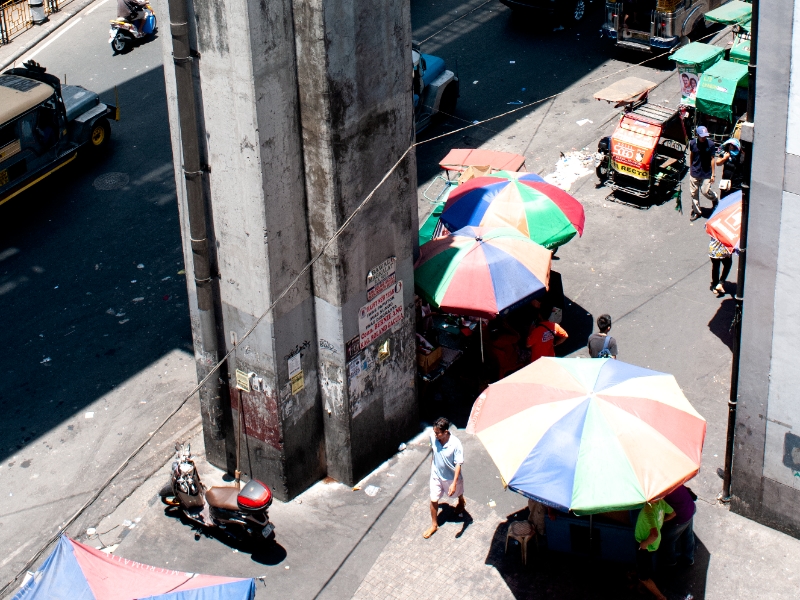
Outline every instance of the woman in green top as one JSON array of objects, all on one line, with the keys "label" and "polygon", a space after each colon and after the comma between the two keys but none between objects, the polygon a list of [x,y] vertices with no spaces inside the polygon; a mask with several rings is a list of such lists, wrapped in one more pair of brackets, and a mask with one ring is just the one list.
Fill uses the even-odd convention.
[{"label": "woman in green top", "polygon": [[661,529],[664,522],[672,519],[675,515],[673,509],[663,500],[658,500],[652,503],[645,504],[638,516],[635,528],[635,538],[638,544],[636,559],[637,575],[641,583],[659,600],[666,600],[666,596],[661,593],[653,580],[655,553],[658,549],[661,541]]}]

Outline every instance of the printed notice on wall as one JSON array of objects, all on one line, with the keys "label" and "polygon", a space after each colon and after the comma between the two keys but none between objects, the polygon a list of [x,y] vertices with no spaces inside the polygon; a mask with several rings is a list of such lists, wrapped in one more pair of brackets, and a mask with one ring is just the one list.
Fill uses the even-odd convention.
[{"label": "printed notice on wall", "polygon": [[360,309],[358,319],[359,323],[360,345],[362,349],[376,340],[382,335],[403,320],[404,312],[403,302],[402,281],[397,281],[394,286],[382,292]]},{"label": "printed notice on wall", "polygon": [[288,359],[288,369],[289,377],[291,378],[301,371],[302,367],[301,360],[301,354],[297,353]]},{"label": "printed notice on wall", "polygon": [[292,376],[290,380],[291,384],[291,391],[292,395],[295,395],[304,389],[304,378],[303,371],[301,370]]},{"label": "printed notice on wall", "polygon": [[236,368],[236,387],[241,390],[247,392],[251,391],[249,382],[250,380],[249,374],[242,371]]},{"label": "printed notice on wall", "polygon": [[367,276],[367,300],[371,301],[381,293],[393,287],[396,281],[396,257],[391,257],[370,270]]}]

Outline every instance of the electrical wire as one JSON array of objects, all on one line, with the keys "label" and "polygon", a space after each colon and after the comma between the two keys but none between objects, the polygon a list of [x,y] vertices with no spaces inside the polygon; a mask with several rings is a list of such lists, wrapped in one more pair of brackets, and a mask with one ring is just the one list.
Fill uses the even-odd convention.
[{"label": "electrical wire", "polygon": [[[396,170],[414,148],[455,134],[507,116],[566,94],[567,91],[562,91],[477,122],[472,122],[465,126],[409,145],[393,165],[382,177],[378,183],[313,257],[297,274],[277,297],[238,341],[237,345],[241,344],[274,309],[277,304],[285,297],[337,239],[371,200],[380,188]],[[23,567],[14,578],[0,589],[0,597],[7,593],[42,555],[99,497],[113,481],[149,443],[152,439],[208,381],[236,350],[234,345],[210,370],[206,375],[123,462],[92,495],[45,543]],[[573,91],[645,64],[671,53],[667,51],[637,63],[583,83],[569,90]],[[487,1],[430,36],[425,41],[429,40],[454,22],[467,16],[490,1]],[[701,41],[718,33],[714,32],[698,39]],[[447,116],[467,122],[466,119],[443,113]]]}]

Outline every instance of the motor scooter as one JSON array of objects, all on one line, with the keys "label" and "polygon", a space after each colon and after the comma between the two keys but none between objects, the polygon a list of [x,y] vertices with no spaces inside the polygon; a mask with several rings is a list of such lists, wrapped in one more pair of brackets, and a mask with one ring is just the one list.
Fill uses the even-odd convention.
[{"label": "motor scooter", "polygon": [[216,528],[232,538],[242,541],[274,541],[274,525],[269,521],[268,510],[272,502],[272,494],[270,488],[258,480],[252,479],[241,489],[237,486],[226,486],[205,488],[196,469],[189,444],[176,444],[176,459],[173,463],[170,482],[163,487],[159,493],[162,502],[166,505],[180,511],[191,521],[203,527]]},{"label": "motor scooter", "polygon": [[[110,21],[111,25],[109,35],[109,42],[115,55],[121,53],[133,45],[135,41],[154,35],[157,28],[157,21],[155,13],[150,4],[146,4],[142,9],[138,19],[133,22],[120,18]],[[141,24],[141,29],[135,25],[137,23]]]}]

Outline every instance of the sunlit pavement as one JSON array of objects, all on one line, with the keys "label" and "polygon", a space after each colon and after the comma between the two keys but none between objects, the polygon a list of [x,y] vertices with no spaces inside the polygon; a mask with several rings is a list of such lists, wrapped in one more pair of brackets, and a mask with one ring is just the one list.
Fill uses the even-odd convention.
[{"label": "sunlit pavement", "polygon": [[[96,91],[112,103],[117,85],[123,120],[112,124],[113,144],[103,162],[87,162],[15,203],[9,220],[0,222],[0,300],[6,325],[1,336],[8,351],[0,396],[4,411],[1,480],[17,498],[38,498],[44,480],[50,496],[2,506],[0,546],[6,557],[0,571],[5,581],[74,510],[192,385],[191,346],[164,93],[160,39],[113,58],[106,36],[115,5],[108,1],[34,56],[49,70]],[[715,472],[723,463],[730,365],[731,296],[717,300],[708,289],[707,237],[700,221],[688,222],[688,189],[684,190],[682,214],[673,201],[643,210],[611,202],[592,174],[577,180],[569,190],[586,206],[586,234],[560,249],[553,267],[562,273],[568,304],[563,324],[571,335],[563,351],[578,356],[598,314],[611,313],[622,360],[674,374],[689,399],[709,422],[702,471],[691,484],[700,497],[695,528],[701,548],[695,568],[660,579],[670,597],[760,597],[769,581],[771,598],[795,597],[800,542],[732,514],[714,501],[722,483]],[[522,153],[529,171],[552,173],[561,152],[596,149],[598,139],[612,131],[617,111],[591,95],[619,78],[632,75],[663,83],[651,95],[651,102],[677,107],[678,87],[665,62],[631,66],[646,56],[616,56],[598,37],[600,13],[590,13],[591,23],[554,33],[515,15],[498,2],[490,2],[423,43],[423,52],[442,56],[462,80],[457,114],[434,125],[420,137],[420,142],[543,98],[544,102],[417,147],[421,220],[433,207],[421,194],[438,171],[437,163],[451,147],[481,147]],[[296,502],[272,507],[280,547],[255,557],[212,538],[195,539],[190,529],[151,503],[163,472],[139,488],[136,506],[116,520],[142,518],[115,550],[119,555],[160,565],[230,575],[266,576],[267,588],[259,586],[259,597],[377,597],[391,597],[378,583],[387,579],[402,554],[407,568],[420,573],[418,595],[437,585],[456,597],[458,580],[447,581],[436,559],[446,555],[458,525],[448,524],[427,547],[419,534],[427,518],[418,505],[426,490],[427,466],[423,446],[413,445],[370,479],[383,489],[374,499],[338,484],[319,484]],[[469,459],[467,495],[481,526],[467,527],[458,543],[469,549],[458,569],[494,571],[472,585],[497,597],[632,597],[638,593],[624,570],[545,557],[524,571],[516,554],[498,558],[495,545],[507,516],[525,505],[517,495],[503,492],[496,471],[476,440],[462,433]],[[415,39],[423,40],[482,2],[415,2],[411,3]],[[434,408],[462,426],[472,398],[445,399]],[[77,537],[103,519],[128,491],[83,518],[70,532]],[[122,441],[99,467],[95,451],[115,437]],[[81,429],[63,452],[49,448],[79,423]],[[161,448],[146,462],[151,473],[166,462],[169,448]],[[188,432],[197,413],[187,406],[183,427],[172,427],[172,436]],[[148,470],[142,465],[126,479],[133,489]],[[128,181],[118,189],[104,189],[102,175],[112,182]],[[171,376],[166,388],[158,376]]]}]

